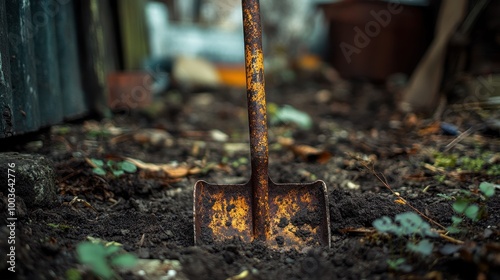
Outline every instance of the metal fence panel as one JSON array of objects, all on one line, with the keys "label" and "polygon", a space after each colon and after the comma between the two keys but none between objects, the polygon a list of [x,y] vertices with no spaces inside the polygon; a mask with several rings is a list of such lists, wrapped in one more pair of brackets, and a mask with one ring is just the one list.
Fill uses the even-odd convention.
[{"label": "metal fence panel", "polygon": [[62,99],[64,111],[64,118],[69,119],[81,116],[87,112],[88,108],[85,100],[80,71],[81,67],[78,57],[77,31],[74,13],[74,1],[65,1],[66,3],[59,5],[59,12],[55,15],[57,42],[57,52],[59,57],[60,81],[60,86],[62,93]]},{"label": "metal fence panel", "polygon": [[117,64],[115,37],[116,33],[110,1],[98,0],[0,0],[0,138],[33,131],[71,119],[84,116],[92,110],[106,113],[106,108],[98,110],[98,106],[105,107],[105,79],[108,73],[116,70]]},{"label": "metal fence panel", "polygon": [[32,11],[32,15],[31,19],[34,30],[35,58],[35,62],[37,81],[37,92],[39,99],[40,121],[40,126],[45,126],[63,121],[63,110],[60,83],[60,77],[57,48],[56,34],[54,14],[49,10],[51,3],[56,1],[50,0],[31,0]]},{"label": "metal fence panel", "polygon": [[8,137],[13,134],[13,126],[12,103],[12,94],[10,77],[11,75],[8,45],[7,12],[5,2],[1,0],[0,5],[0,38],[5,38],[0,40],[0,117],[0,138]]},{"label": "metal fence panel", "polygon": [[15,131],[20,129],[25,132],[37,130],[40,127],[37,88],[34,56],[34,34],[36,30],[31,21],[31,6],[29,0],[6,0],[6,6],[10,60],[12,93],[13,97],[13,105],[14,127]]}]

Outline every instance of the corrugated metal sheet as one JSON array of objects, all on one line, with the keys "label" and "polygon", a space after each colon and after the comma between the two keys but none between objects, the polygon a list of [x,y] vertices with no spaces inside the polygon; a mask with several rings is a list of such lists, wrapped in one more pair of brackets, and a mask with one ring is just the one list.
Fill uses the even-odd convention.
[{"label": "corrugated metal sheet", "polygon": [[98,103],[105,104],[105,76],[110,72],[116,70],[117,60],[113,55],[116,51],[114,34],[116,33],[112,24],[112,14],[109,1],[87,0],[6,0],[0,2],[0,138],[37,130],[41,128],[83,115],[96,108]]}]

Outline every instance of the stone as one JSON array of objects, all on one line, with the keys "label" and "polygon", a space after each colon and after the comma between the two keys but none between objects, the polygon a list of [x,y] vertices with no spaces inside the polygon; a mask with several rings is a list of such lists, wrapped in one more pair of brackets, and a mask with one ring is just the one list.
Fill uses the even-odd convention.
[{"label": "stone", "polygon": [[[52,169],[53,163],[44,156],[36,154],[24,154],[13,152],[0,153],[0,190],[6,198],[9,194],[14,193],[16,198],[21,198],[28,208],[37,207],[48,207],[54,205],[57,201],[57,189],[54,170]],[[15,179],[10,181],[8,179]]]}]

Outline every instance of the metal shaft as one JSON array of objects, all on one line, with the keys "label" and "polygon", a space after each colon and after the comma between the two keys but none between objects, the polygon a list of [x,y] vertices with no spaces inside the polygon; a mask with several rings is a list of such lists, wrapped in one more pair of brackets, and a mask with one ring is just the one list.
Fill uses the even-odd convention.
[{"label": "metal shaft", "polygon": [[254,238],[261,240],[267,240],[270,229],[268,181],[268,142],[265,91],[264,72],[264,58],[262,48],[262,35],[259,6],[259,0],[242,0],[244,32],[247,96],[250,138],[251,166],[252,172],[251,177],[252,195],[252,199]]}]

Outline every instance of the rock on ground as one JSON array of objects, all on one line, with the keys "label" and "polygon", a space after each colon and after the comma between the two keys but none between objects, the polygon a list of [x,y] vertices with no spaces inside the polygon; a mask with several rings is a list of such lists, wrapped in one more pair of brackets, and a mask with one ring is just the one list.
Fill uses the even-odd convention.
[{"label": "rock on ground", "polygon": [[43,156],[34,154],[24,154],[11,152],[0,153],[0,191],[4,197],[8,197],[10,187],[14,187],[15,191],[16,199],[20,204],[22,199],[27,207],[45,207],[53,205],[57,200],[57,190],[54,171],[52,167],[52,162]]}]

